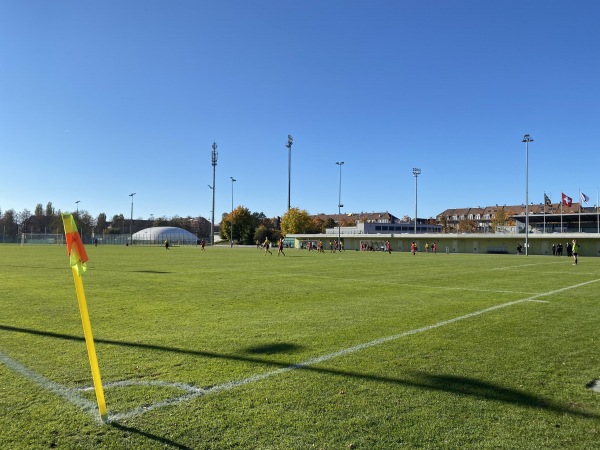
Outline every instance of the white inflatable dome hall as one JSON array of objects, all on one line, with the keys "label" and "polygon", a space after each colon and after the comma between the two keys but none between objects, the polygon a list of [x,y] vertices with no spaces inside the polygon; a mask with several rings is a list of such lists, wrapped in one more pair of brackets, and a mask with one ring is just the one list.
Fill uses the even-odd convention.
[{"label": "white inflatable dome hall", "polygon": [[168,239],[170,243],[175,244],[179,243],[184,244],[196,244],[198,239],[195,235],[184,229],[176,227],[151,227],[139,231],[133,234],[132,239],[133,241],[144,242],[156,242],[161,243]]}]

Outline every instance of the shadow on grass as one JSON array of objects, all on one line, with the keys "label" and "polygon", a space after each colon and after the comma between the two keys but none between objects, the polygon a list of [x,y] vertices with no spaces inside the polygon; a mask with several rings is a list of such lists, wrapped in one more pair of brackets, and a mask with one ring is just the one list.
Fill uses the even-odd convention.
[{"label": "shadow on grass", "polygon": [[411,382],[417,387],[421,387],[433,390],[449,392],[461,395],[475,397],[483,399],[534,407],[536,408],[560,410],[560,408],[553,406],[543,399],[517,390],[505,388],[500,386],[467,377],[448,375],[434,375],[421,372],[413,372],[412,375],[420,381],[416,382]]},{"label": "shadow on grass", "polygon": [[303,347],[294,344],[282,343],[275,343],[267,345],[250,347],[245,350],[245,352],[253,354],[271,354],[287,352],[294,351],[302,348]]},{"label": "shadow on grass", "polygon": [[133,272],[138,273],[159,274],[170,274],[174,272],[171,272],[167,271],[149,270],[133,270],[129,272]]},{"label": "shadow on grass", "polygon": [[[412,379],[395,378],[317,367],[309,364],[280,362],[257,357],[216,353],[133,342],[125,342],[103,339],[95,339],[95,343],[99,343],[197,356],[263,364],[269,366],[322,373],[394,384],[414,388],[439,391],[513,404],[522,406],[542,409],[559,413],[564,413],[585,418],[599,420],[600,416],[595,414],[577,410],[516,390],[470,378],[450,375],[436,375],[420,372],[411,372]],[[85,342],[85,337],[0,325],[0,330],[16,332],[62,339],[67,340]],[[256,347],[253,353],[267,353],[266,349],[273,348],[284,348],[288,350],[297,346],[291,344],[280,343],[261,347]]]},{"label": "shadow on grass", "polygon": [[166,446],[184,450],[191,450],[191,448],[162,437],[146,432],[145,432],[133,427],[126,426],[116,422],[111,422],[109,425],[114,428],[121,431],[129,433],[136,434],[155,441]]}]

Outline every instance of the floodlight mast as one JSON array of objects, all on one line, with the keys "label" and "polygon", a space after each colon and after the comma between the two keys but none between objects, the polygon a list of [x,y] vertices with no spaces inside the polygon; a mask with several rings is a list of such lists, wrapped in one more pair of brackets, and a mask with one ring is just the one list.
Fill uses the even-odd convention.
[{"label": "floodlight mast", "polygon": [[529,134],[525,134],[522,141],[526,144],[526,179],[525,194],[526,198],[525,205],[526,212],[525,225],[525,255],[528,256],[529,241],[528,243],[529,225],[529,220],[528,197],[528,144],[533,141]]},{"label": "floodlight mast", "polygon": [[286,145],[288,149],[288,203],[287,207],[288,211],[290,210],[291,206],[291,151],[293,143],[293,137],[290,135],[288,135],[288,141]]},{"label": "floodlight mast", "polygon": [[208,186],[212,189],[212,200],[211,223],[211,232],[210,241],[211,245],[214,245],[214,222],[215,200],[215,180],[217,160],[218,159],[217,144],[213,141],[212,148],[211,158],[213,169],[213,181],[212,186]]},{"label": "floodlight mast", "polygon": [[418,205],[418,177],[421,173],[421,169],[419,168],[413,168],[412,171],[413,175],[415,178],[415,208],[414,229],[414,233],[416,236],[417,232],[417,227]]},{"label": "floodlight mast", "polygon": [[130,226],[130,245],[133,245],[132,234],[132,230],[133,212],[133,198],[136,193],[132,193],[128,195],[131,197],[131,207]]}]

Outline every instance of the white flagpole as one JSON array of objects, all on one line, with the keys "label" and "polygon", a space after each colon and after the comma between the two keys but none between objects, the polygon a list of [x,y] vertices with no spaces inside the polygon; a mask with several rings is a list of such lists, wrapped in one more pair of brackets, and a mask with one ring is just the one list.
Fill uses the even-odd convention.
[{"label": "white flagpole", "polygon": [[598,190],[598,186],[597,189],[597,201],[596,205],[597,213],[597,226],[598,234],[600,234],[600,206],[598,200],[598,195],[599,197]]},{"label": "white flagpole", "polygon": [[561,190],[561,201],[560,199],[561,211],[560,221],[561,227],[561,234],[563,231],[563,203],[564,201],[562,187]]},{"label": "white flagpole", "polygon": [[579,201],[580,199],[579,206],[579,233],[581,233],[581,198],[582,200],[581,191],[579,188]]},{"label": "white flagpole", "polygon": [[543,207],[543,233],[545,233],[546,226],[545,223],[545,217],[546,213],[545,209],[546,203],[545,197],[546,197],[545,193],[544,192]]}]

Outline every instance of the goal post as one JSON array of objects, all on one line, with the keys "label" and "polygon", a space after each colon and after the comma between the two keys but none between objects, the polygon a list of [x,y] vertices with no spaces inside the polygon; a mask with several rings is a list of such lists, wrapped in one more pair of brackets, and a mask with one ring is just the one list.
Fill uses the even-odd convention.
[{"label": "goal post", "polygon": [[64,234],[57,234],[35,233],[22,233],[21,238],[21,245],[30,244],[60,245],[64,244]]}]

